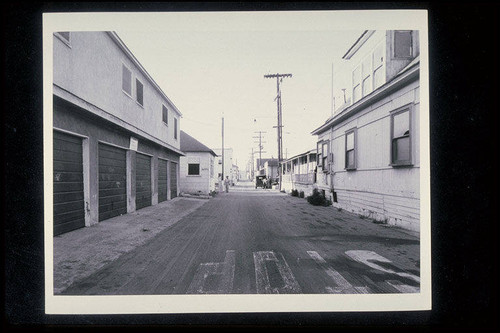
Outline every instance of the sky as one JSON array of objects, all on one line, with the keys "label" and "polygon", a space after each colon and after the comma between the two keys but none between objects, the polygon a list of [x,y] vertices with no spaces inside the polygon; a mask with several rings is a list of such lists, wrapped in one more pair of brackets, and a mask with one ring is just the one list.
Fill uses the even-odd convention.
[{"label": "sky", "polygon": [[[157,26],[153,29],[131,29],[115,30],[119,36],[183,115],[180,124],[180,128],[210,148],[220,148],[222,144],[222,117],[224,117],[224,148],[233,148],[233,162],[243,170],[251,157],[251,151],[258,152],[258,131],[262,131],[263,151],[262,158],[277,157],[277,122],[276,79],[263,78],[265,74],[292,73],[292,78],[284,78],[281,84],[283,124],[283,157],[290,157],[316,147],[316,137],[311,135],[311,131],[318,127],[332,114],[332,87],[339,99],[341,89],[349,85],[350,73],[345,73],[346,61],[341,58],[364,30],[359,29],[339,30],[323,28],[311,19],[293,23],[286,20],[277,26],[260,17],[242,24],[240,19],[225,20],[222,29],[218,23],[221,17],[214,17],[212,21],[206,17],[202,28],[178,21],[174,28]],[[327,20],[329,17],[320,16],[318,20]]]}]

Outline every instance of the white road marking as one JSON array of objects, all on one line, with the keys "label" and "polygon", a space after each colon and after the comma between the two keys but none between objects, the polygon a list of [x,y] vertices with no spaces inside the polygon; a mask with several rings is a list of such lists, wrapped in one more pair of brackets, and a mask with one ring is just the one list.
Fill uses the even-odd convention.
[{"label": "white road marking", "polygon": [[[301,293],[301,289],[298,283],[294,277],[288,265],[283,256],[279,253],[276,254],[272,251],[261,251],[253,253],[255,269],[257,294],[278,294]],[[275,265],[283,282],[283,286],[271,286],[271,283],[268,270],[266,263]]]},{"label": "white road marking", "polygon": [[[356,250],[346,251],[345,254],[354,260],[364,264],[372,268],[382,271],[382,272],[394,274],[402,277],[411,279],[420,284],[420,278],[412,274],[405,272],[398,272],[388,268],[383,267],[369,260],[371,260],[388,263],[392,263],[390,260],[372,251]],[[420,288],[418,287],[409,286],[404,284],[397,284],[386,281],[389,284],[395,288],[399,291],[405,293],[416,293],[420,291]]]},{"label": "white road marking", "polygon": [[328,293],[333,293],[337,294],[341,293],[346,294],[367,294],[371,291],[366,287],[354,287],[337,271],[328,265],[326,261],[315,251],[306,251],[309,255],[326,273],[326,274],[332,278],[337,286],[335,287],[327,287],[325,288]]},{"label": "white road marking", "polygon": [[[231,250],[227,250],[224,262],[220,263],[204,263],[200,264],[196,273],[187,291],[188,294],[227,294],[231,293],[233,287],[235,264],[235,251]],[[207,286],[208,282],[208,279],[217,279],[215,288]]]}]

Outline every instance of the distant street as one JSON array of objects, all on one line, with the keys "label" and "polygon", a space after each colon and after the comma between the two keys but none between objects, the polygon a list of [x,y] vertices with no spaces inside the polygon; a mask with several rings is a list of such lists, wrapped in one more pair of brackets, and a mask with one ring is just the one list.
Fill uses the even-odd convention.
[{"label": "distant street", "polygon": [[292,197],[276,190],[255,189],[252,182],[240,182],[227,193],[221,193],[175,224],[160,232],[146,243],[112,261],[93,274],[75,283],[65,290],[64,294],[108,295],[119,294],[143,295],[150,294],[244,294],[289,293],[318,294],[335,293],[419,293],[419,237],[399,229],[374,223],[368,219],[330,207],[311,206],[304,198]]}]

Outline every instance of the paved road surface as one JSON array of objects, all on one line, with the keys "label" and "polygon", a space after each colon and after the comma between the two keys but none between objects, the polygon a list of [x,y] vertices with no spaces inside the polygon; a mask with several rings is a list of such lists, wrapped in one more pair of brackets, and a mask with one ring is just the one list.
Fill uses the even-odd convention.
[{"label": "paved road surface", "polygon": [[419,293],[419,238],[396,228],[376,224],[369,220],[329,207],[318,207],[310,205],[305,199],[294,197],[272,190],[254,189],[252,183],[240,183],[227,193],[220,194],[175,224],[164,230],[145,244],[123,255],[88,277],[71,285],[63,294],[81,295],[122,294],[136,295],[157,294],[236,294],[291,293],[315,294],[338,293]]}]

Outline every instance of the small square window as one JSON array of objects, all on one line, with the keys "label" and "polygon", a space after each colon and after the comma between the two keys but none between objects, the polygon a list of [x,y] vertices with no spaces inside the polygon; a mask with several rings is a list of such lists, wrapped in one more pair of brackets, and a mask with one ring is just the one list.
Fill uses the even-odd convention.
[{"label": "small square window", "polygon": [[168,110],[163,104],[162,107],[162,119],[163,123],[167,124],[168,126]]},{"label": "small square window", "polygon": [[193,164],[189,163],[191,164],[188,164],[188,175],[200,175],[200,165],[199,163]]},{"label": "small square window", "polygon": [[124,65],[122,65],[122,90],[130,96],[132,93],[132,74],[130,70]]},{"label": "small square window", "polygon": [[394,58],[412,58],[412,30],[406,31],[396,30],[398,31],[394,31]]},{"label": "small square window", "polygon": [[143,103],[143,85],[137,78],[136,81],[136,100],[141,106],[145,105]]}]

